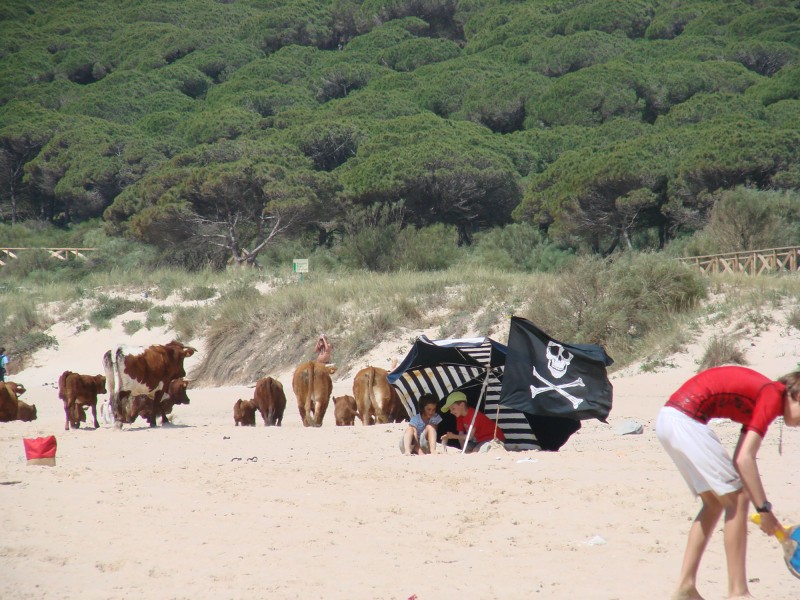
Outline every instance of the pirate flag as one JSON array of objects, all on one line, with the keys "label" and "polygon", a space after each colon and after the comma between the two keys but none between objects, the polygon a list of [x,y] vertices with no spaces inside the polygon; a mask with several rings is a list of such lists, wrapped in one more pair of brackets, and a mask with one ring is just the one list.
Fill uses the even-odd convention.
[{"label": "pirate flag", "polygon": [[509,335],[505,370],[500,398],[501,405],[534,415],[584,420],[594,418],[604,422],[611,409],[613,392],[606,370],[613,362],[602,347],[595,345],[566,344],[553,339],[528,320],[512,316]]}]

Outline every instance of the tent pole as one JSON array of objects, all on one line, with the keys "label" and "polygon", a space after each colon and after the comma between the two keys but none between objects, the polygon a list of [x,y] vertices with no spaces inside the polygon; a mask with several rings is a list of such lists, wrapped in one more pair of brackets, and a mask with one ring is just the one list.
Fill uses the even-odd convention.
[{"label": "tent pole", "polygon": [[485,396],[488,385],[491,368],[491,366],[487,366],[483,384],[475,409],[472,420],[468,429],[464,445],[462,449],[462,454],[466,452],[468,444],[481,403]]}]

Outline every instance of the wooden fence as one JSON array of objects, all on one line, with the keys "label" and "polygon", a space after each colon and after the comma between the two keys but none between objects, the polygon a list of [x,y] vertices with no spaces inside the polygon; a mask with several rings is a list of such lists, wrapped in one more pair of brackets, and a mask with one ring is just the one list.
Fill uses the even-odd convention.
[{"label": "wooden fence", "polygon": [[65,261],[72,257],[86,259],[85,252],[93,251],[97,248],[43,248],[4,248],[0,247],[0,267],[5,266],[10,259],[17,259],[19,252],[38,250],[43,250],[48,252],[51,257],[60,260]]},{"label": "wooden fence", "polygon": [[780,272],[797,272],[800,267],[800,246],[737,252],[722,254],[681,258],[682,262],[694,266],[703,274],[729,273],[734,274],[757,275],[768,274]]}]

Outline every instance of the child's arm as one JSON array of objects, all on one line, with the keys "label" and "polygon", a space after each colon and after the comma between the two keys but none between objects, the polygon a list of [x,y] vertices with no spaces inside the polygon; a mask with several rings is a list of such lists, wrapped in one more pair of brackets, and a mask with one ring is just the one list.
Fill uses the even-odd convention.
[{"label": "child's arm", "polygon": [[[747,493],[752,503],[757,507],[762,506],[768,499],[759,472],[756,457],[762,441],[762,437],[752,430],[742,432],[734,454],[734,465],[739,473]],[[761,529],[769,535],[773,535],[778,527],[778,522],[772,512],[761,513]]]}]

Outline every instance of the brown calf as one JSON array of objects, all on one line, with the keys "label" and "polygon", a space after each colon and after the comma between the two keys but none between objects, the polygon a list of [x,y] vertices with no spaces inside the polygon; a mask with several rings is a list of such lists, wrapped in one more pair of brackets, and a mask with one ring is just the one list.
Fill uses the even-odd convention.
[{"label": "brown calf", "polygon": [[259,380],[256,384],[253,401],[256,407],[260,413],[264,422],[265,426],[281,426],[286,404],[286,398],[282,384],[277,380],[271,377],[266,377]]},{"label": "brown calf", "polygon": [[350,426],[354,425],[355,418],[357,414],[357,407],[355,399],[349,395],[345,395],[333,398],[334,406],[334,414],[337,427],[338,426]]},{"label": "brown calf", "polygon": [[236,426],[251,426],[255,427],[256,423],[255,420],[256,404],[251,400],[238,399],[234,405],[233,410],[234,421]]},{"label": "brown calf", "polygon": [[59,379],[59,389],[58,396],[63,402],[66,417],[65,430],[72,428],[80,428],[80,421],[85,421],[85,407],[91,406],[95,429],[99,428],[97,417],[97,394],[106,394],[106,378],[102,375],[83,375],[69,371],[64,371]]}]

